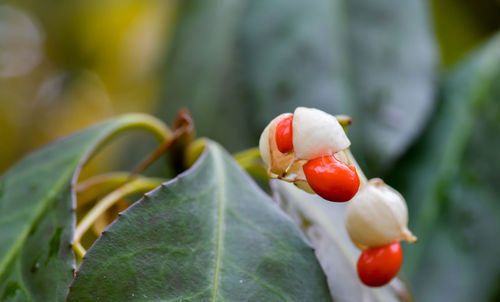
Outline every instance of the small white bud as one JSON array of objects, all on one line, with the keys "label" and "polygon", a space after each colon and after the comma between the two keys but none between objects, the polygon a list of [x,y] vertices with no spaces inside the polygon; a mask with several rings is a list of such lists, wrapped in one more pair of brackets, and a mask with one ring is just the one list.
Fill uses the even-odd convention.
[{"label": "small white bud", "polygon": [[292,123],[293,131],[293,144],[296,158],[308,160],[327,155],[331,155],[347,148],[350,146],[350,142],[338,120],[333,116],[320,110],[312,108],[299,107],[295,110]]},{"label": "small white bud", "polygon": [[408,211],[406,203],[402,195],[379,179],[373,179],[363,186],[351,201],[347,204],[345,215],[345,224],[349,235],[352,241],[358,246],[371,247],[383,246],[391,243],[396,240],[403,240],[411,242],[416,241],[416,237],[411,233],[407,227],[408,219]]}]

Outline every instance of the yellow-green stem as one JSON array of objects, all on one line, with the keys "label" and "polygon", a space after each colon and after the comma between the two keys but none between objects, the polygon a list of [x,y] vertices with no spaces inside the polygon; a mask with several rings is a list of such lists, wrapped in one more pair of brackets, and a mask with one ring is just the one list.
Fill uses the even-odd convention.
[{"label": "yellow-green stem", "polygon": [[73,245],[73,249],[78,256],[82,259],[86,253],[86,251],[83,247],[80,242],[75,242]]},{"label": "yellow-green stem", "polygon": [[80,207],[115,189],[130,181],[130,172],[111,172],[97,175],[89,178],[77,184],[76,189],[78,200],[78,207]]},{"label": "yellow-green stem", "polygon": [[85,233],[92,225],[98,217],[118,201],[127,196],[132,194],[151,190],[161,185],[163,180],[159,179],[142,177],[138,177],[113,191],[100,200],[85,216],[76,227],[74,235],[74,245],[79,244],[80,240]]},{"label": "yellow-green stem", "polygon": [[76,193],[81,193],[93,187],[99,186],[105,184],[121,184],[127,181],[131,172],[108,172],[110,173],[105,173],[93,176],[82,181],[77,184],[76,189]]},{"label": "yellow-green stem", "polygon": [[[124,121],[131,119],[137,123],[138,120],[141,124],[141,127],[151,132],[161,142],[169,140],[172,136],[172,133],[170,129],[164,122],[157,118],[153,116],[147,114],[141,113],[134,113],[124,116]],[[136,127],[138,126],[133,126]]]}]

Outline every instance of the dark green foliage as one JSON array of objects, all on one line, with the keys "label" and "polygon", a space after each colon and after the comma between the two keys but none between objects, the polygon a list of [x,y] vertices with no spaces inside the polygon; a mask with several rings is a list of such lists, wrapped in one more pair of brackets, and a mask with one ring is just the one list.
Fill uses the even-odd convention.
[{"label": "dark green foliage", "polygon": [[311,247],[305,243],[299,230],[292,223],[238,166],[222,148],[213,142],[209,142],[203,155],[193,167],[176,178],[151,192],[123,213],[104,233],[85,257],[70,291],[68,301],[141,301],[145,300],[168,301],[331,301],[324,276]]},{"label": "dark green foliage", "polygon": [[71,245],[75,220],[73,211],[74,201],[72,188],[77,172],[94,150],[110,137],[128,127],[140,127],[140,123],[129,116],[105,123],[67,137],[55,143],[51,144],[28,156],[1,177],[0,212],[0,296],[3,301],[62,301],[66,295],[68,286],[72,279],[75,266]]}]

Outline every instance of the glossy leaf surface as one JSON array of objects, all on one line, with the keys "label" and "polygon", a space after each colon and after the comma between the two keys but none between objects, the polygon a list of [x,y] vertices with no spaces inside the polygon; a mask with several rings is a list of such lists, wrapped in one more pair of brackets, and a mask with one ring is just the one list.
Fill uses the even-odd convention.
[{"label": "glossy leaf surface", "polygon": [[204,153],[195,165],[171,181],[151,192],[124,212],[114,223],[105,230],[102,236],[87,253],[71,287],[68,301],[270,301],[331,301],[324,275],[314,255],[313,249],[306,243],[299,230],[219,145],[209,141]]}]

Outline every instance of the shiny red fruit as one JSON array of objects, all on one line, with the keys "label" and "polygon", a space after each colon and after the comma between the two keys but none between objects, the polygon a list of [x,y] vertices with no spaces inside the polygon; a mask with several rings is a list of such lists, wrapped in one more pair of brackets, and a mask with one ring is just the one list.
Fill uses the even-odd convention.
[{"label": "shiny red fruit", "polygon": [[310,160],[302,167],[308,183],[314,191],[316,193],[323,198],[330,201],[340,202],[344,202],[352,199],[358,190],[360,183],[355,167],[344,163],[333,156],[329,155]]},{"label": "shiny red fruit", "polygon": [[289,115],[289,116],[282,118],[278,123],[276,127],[276,141],[278,149],[282,153],[286,153],[293,150],[293,130],[292,125],[293,115]]},{"label": "shiny red fruit", "polygon": [[396,241],[386,246],[371,248],[363,251],[357,263],[357,269],[359,278],[365,285],[375,287],[384,285],[390,282],[397,274],[401,266],[403,258],[402,250],[399,241]]}]

